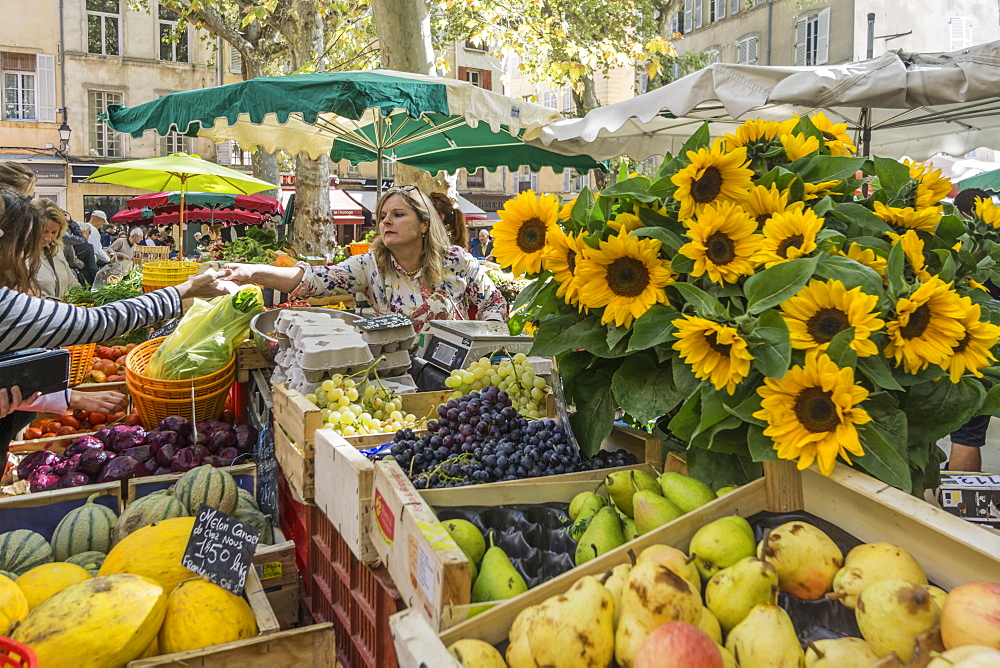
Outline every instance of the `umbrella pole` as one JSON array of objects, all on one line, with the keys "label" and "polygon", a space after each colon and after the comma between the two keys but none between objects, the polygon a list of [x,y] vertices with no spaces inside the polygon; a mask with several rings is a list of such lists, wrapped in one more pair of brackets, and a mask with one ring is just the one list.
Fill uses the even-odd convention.
[{"label": "umbrella pole", "polygon": [[381,198],[383,191],[383,177],[382,150],[380,147],[377,151],[377,188],[378,198]]},{"label": "umbrella pole", "polygon": [[180,242],[179,247],[179,253],[182,260],[185,256],[184,252],[185,216],[185,191],[186,183],[183,179],[181,183],[180,202],[179,231]]}]

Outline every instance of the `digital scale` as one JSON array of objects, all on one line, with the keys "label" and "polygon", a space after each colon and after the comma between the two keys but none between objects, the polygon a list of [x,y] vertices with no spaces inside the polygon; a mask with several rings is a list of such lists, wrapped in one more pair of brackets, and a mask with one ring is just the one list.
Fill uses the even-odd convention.
[{"label": "digital scale", "polygon": [[491,357],[495,352],[503,350],[512,355],[519,353],[529,354],[533,339],[528,335],[511,336],[506,323],[497,321],[430,321],[421,336],[422,341],[418,347],[417,357],[425,364],[413,374],[420,390],[445,389],[444,381],[454,369],[463,368],[483,357]]}]

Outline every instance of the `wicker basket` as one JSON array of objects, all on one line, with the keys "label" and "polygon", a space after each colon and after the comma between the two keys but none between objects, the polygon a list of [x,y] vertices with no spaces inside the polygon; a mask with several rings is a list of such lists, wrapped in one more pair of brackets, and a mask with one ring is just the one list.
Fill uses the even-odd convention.
[{"label": "wicker basket", "polygon": [[148,430],[152,430],[165,418],[169,416],[181,416],[192,422],[221,417],[231,386],[228,386],[222,390],[209,394],[202,394],[197,389],[194,400],[170,400],[157,396],[152,396],[130,388],[130,395],[134,406],[140,417],[144,427]]},{"label": "wicker basket", "polygon": [[70,346],[65,348],[70,352],[70,365],[68,385],[71,387],[78,385],[83,382],[91,368],[93,356],[97,346],[95,343]]},{"label": "wicker basket", "polygon": [[143,266],[143,288],[146,293],[154,290],[178,285],[199,272],[200,264],[196,262],[182,261],[172,261],[160,262],[146,262]]},{"label": "wicker basket", "polygon": [[362,255],[368,253],[370,249],[371,243],[361,243],[351,242],[349,246],[351,256]]}]

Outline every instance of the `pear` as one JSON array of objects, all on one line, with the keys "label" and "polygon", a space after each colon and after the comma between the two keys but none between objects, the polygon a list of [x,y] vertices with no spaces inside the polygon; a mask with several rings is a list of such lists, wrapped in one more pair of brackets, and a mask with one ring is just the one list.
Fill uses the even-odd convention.
[{"label": "pear", "polygon": [[866,586],[880,579],[891,578],[901,579],[918,584],[926,584],[927,580],[923,570],[911,554],[904,549],[890,543],[881,542],[858,545],[848,553],[843,566],[835,575],[832,583],[833,591],[828,597],[839,599],[847,608],[855,609],[857,597]]},{"label": "pear", "polygon": [[631,564],[621,564],[614,567],[607,578],[604,583],[604,587],[611,593],[615,603],[615,607],[613,619],[613,625],[616,629],[621,615],[621,596],[628,579],[632,566]]},{"label": "pear", "polygon": [[722,655],[723,661],[723,668],[738,668],[738,665],[731,651],[727,649],[720,643],[719,647]]},{"label": "pear", "polygon": [[638,534],[635,521],[631,518],[627,518],[623,521],[622,526],[623,536],[626,542],[630,541],[636,538]]},{"label": "pear", "polygon": [[804,661],[804,654],[796,635],[795,629],[786,611],[771,602],[754,606],[745,619],[730,631],[725,646],[733,655],[740,668],[800,668]]},{"label": "pear", "polygon": [[940,612],[929,591],[921,585],[894,578],[879,580],[865,587],[858,598],[855,614],[860,631],[872,649],[881,659],[894,651],[904,665],[914,657],[916,638],[939,623]]},{"label": "pear", "polygon": [[609,506],[604,506],[591,520],[586,530],[578,543],[575,556],[575,562],[577,566],[618,547],[625,542],[620,521],[616,511]]},{"label": "pear", "polygon": [[635,656],[646,637],[659,625],[672,621],[679,621],[694,625],[700,620],[702,607],[700,595],[691,586],[689,582],[665,566],[651,561],[637,563],[630,571],[627,584],[622,595],[622,612],[615,635],[615,657],[622,668],[631,668]]},{"label": "pear", "polygon": [[632,498],[636,491],[645,490],[662,495],[660,486],[656,478],[649,474],[639,470],[613,472],[605,477],[605,486],[615,506],[628,517],[634,517]]},{"label": "pear", "polygon": [[778,575],[774,566],[765,561],[752,557],[748,557],[714,575],[707,583],[705,593],[705,604],[718,620],[722,628],[728,632],[743,620],[756,605],[770,602],[778,585]]},{"label": "pear", "polygon": [[701,616],[697,624],[698,628],[708,635],[718,644],[722,644],[722,632],[720,623],[717,618],[707,607],[703,606]]},{"label": "pear", "polygon": [[512,598],[528,590],[527,585],[521,574],[517,571],[504,551],[499,547],[493,544],[493,537],[491,533],[490,538],[490,547],[483,557],[479,573],[472,588],[472,602],[476,603],[480,602],[502,600]]},{"label": "pear", "polygon": [[588,492],[589,496],[582,501],[574,522],[569,529],[569,536],[578,542],[583,534],[584,534],[592,519],[602,507],[606,507],[607,503],[605,499],[599,495]]},{"label": "pear", "polygon": [[642,490],[635,493],[632,498],[635,526],[639,536],[647,533],[681,516],[685,513],[668,499],[653,492]]},{"label": "pear", "polygon": [[810,642],[805,654],[805,668],[868,668],[878,662],[879,658],[864,639],[850,637],[831,639],[822,639],[815,642]]},{"label": "pear", "polygon": [[926,584],[924,586],[930,593],[942,614],[943,614],[945,601],[949,593],[937,586]]},{"label": "pear", "polygon": [[451,519],[443,522],[445,529],[471,562],[477,565],[481,562],[486,550],[485,540],[481,532],[475,525],[468,521],[460,519]]},{"label": "pear", "polygon": [[739,488],[739,486],[735,485],[728,485],[716,490],[716,496],[720,497]]},{"label": "pear", "polygon": [[505,656],[508,665],[512,668],[536,668],[537,665],[532,658],[527,632],[540,605],[534,605],[524,609],[515,617],[508,634],[509,643]]},{"label": "pear", "polygon": [[588,667],[603,668],[610,664],[614,653],[614,639],[613,620],[615,603],[612,595],[594,576],[583,576],[566,593],[549,598],[536,607],[525,622],[512,626],[507,657],[510,666],[550,666],[554,668]]},{"label": "pear", "polygon": [[651,561],[665,566],[688,581],[695,592],[701,593],[701,582],[699,574],[692,559],[676,548],[666,545],[658,544],[645,548],[636,558],[636,564]]},{"label": "pear", "polygon": [[703,580],[707,580],[720,571],[747,557],[754,556],[755,539],[752,528],[744,518],[734,515],[718,519],[700,528],[691,539],[689,552],[694,558],[694,563]]},{"label": "pear", "polygon": [[822,530],[806,522],[792,521],[773,529],[757,547],[757,556],[773,564],[778,572],[780,590],[807,600],[817,600],[830,590],[834,577],[844,562],[840,549]]},{"label": "pear", "polygon": [[960,647],[949,649],[939,654],[933,653],[934,658],[927,664],[927,668],[997,668],[1000,664],[1000,649],[982,645],[965,645]]},{"label": "pear", "polygon": [[684,512],[689,512],[716,499],[716,494],[711,488],[695,478],[674,472],[662,473],[658,480],[662,494],[672,502]]},{"label": "pear", "polygon": [[571,521],[575,521],[578,517],[581,509],[585,501],[591,498],[591,496],[600,496],[595,493],[596,492],[588,491],[577,493],[571,501],[568,507],[567,513]]},{"label": "pear", "polygon": [[475,639],[462,639],[449,646],[448,650],[464,668],[507,668],[503,657],[496,648],[483,640]]}]

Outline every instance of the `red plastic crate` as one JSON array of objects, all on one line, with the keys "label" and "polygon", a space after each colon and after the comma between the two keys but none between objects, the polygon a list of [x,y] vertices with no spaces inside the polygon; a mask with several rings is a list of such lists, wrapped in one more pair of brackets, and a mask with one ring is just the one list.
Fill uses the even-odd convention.
[{"label": "red plastic crate", "polygon": [[385,568],[373,569],[361,562],[357,571],[356,585],[352,590],[353,603],[352,610],[352,668],[388,666],[396,665],[396,654],[389,626],[389,617],[402,609],[402,600],[393,582]]},{"label": "red plastic crate", "polygon": [[[311,536],[311,510],[314,506],[299,503],[294,500],[287,482],[282,474],[278,478],[279,525],[287,539],[294,541],[296,554],[296,563],[305,583],[307,574],[311,573],[309,558],[309,547]],[[305,593],[306,597],[310,597],[310,591],[307,583]]]}]

